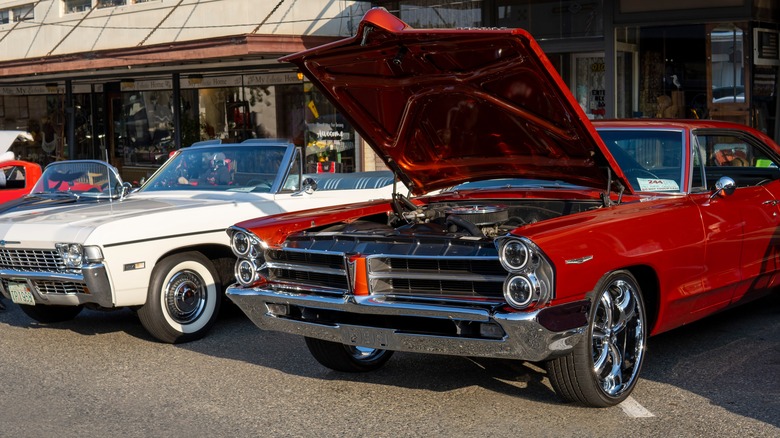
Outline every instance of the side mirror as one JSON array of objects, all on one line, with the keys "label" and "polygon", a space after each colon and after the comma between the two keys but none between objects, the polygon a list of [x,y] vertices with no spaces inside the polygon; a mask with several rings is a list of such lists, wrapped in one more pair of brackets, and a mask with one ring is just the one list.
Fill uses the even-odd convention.
[{"label": "side mirror", "polygon": [[123,182],[123,183],[120,190],[120,198],[124,198],[127,195],[133,191],[133,187],[131,183],[129,182]]},{"label": "side mirror", "polygon": [[317,190],[317,182],[312,178],[308,177],[303,180],[302,184],[301,188],[302,187],[301,191],[305,193],[310,195],[311,194],[315,191]]},{"label": "side mirror", "polygon": [[715,186],[715,190],[709,199],[713,199],[717,196],[725,195],[728,196],[732,195],[736,188],[736,183],[732,178],[727,176],[723,176],[716,182]]}]

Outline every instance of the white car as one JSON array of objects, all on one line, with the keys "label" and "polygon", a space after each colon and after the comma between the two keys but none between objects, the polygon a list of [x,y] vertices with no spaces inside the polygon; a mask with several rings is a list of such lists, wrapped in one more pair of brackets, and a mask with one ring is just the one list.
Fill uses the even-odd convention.
[{"label": "white car", "polygon": [[[278,141],[251,140],[238,144],[203,142],[178,151],[138,190],[128,195],[126,188],[118,188],[119,181],[102,177],[101,172],[77,162],[65,162],[50,176],[45,172],[31,197],[45,198],[40,207],[11,209],[0,215],[0,292],[15,303],[31,318],[44,323],[72,320],[84,307],[106,309],[136,307],[143,326],[158,340],[171,343],[189,341],[203,337],[216,320],[224,289],[233,278],[235,261],[225,229],[237,222],[259,216],[347,203],[370,198],[390,198],[395,187],[391,172],[367,172],[355,174],[303,175],[300,148]],[[94,197],[93,202],[72,202],[88,196]],[[115,174],[107,169],[102,176]]]}]

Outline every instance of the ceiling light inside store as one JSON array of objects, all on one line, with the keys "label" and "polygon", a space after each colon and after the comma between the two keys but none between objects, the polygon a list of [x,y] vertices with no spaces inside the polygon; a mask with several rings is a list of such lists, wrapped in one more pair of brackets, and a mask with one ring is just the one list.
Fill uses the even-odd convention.
[{"label": "ceiling light inside store", "polygon": [[121,79],[120,82],[120,84],[123,89],[126,88],[133,88],[135,84],[135,80],[133,79]]}]

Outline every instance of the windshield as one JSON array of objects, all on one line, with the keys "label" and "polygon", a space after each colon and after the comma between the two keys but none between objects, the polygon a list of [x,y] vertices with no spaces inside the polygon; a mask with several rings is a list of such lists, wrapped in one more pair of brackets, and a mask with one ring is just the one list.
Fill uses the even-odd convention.
[{"label": "windshield", "polygon": [[36,195],[54,196],[61,195],[74,195],[94,198],[109,197],[118,197],[122,191],[122,182],[117,173],[116,169],[104,162],[98,161],[84,161],[74,160],[51,163],[46,167],[41,177],[32,190],[31,194]]},{"label": "windshield", "polygon": [[678,130],[606,129],[599,129],[599,134],[635,191],[656,192],[680,192],[683,187],[682,183],[684,158],[683,151],[683,133]]},{"label": "windshield", "polygon": [[[254,192],[270,192],[278,189],[281,183],[276,180],[287,174],[287,167],[281,163],[290,162],[285,157],[288,151],[288,146],[254,145],[217,145],[206,147],[192,147],[182,149],[165,163],[143,186],[141,191],[198,190]],[[298,185],[298,171],[292,171],[287,181],[281,189],[295,190]]]}]

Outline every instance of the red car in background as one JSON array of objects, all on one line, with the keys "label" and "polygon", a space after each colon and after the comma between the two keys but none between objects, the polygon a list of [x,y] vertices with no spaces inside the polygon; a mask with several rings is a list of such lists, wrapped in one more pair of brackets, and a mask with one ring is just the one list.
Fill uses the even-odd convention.
[{"label": "red car in background", "polygon": [[650,120],[589,121],[533,38],[523,30],[481,29],[413,29],[387,12],[376,8],[367,14],[354,37],[283,58],[297,65],[332,101],[416,197],[393,194],[394,199],[270,216],[237,224],[228,231],[236,257],[236,281],[226,293],[260,328],[303,335],[314,358],[331,369],[350,372],[369,371],[383,366],[394,351],[515,359],[543,364],[554,390],[564,399],[602,408],[622,402],[634,390],[645,357],[648,336],[661,333],[772,292],[780,282],[780,148],[766,134],[739,124],[705,120]]},{"label": "red car in background", "polygon": [[30,136],[26,132],[20,131],[0,131],[0,165],[0,203],[4,203],[11,200],[19,198],[29,193],[42,174],[42,169],[40,165],[31,162],[16,160],[13,153],[10,149],[14,142],[21,136]]}]

